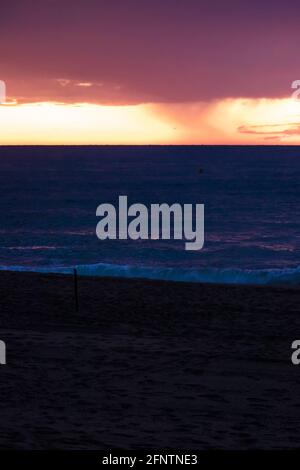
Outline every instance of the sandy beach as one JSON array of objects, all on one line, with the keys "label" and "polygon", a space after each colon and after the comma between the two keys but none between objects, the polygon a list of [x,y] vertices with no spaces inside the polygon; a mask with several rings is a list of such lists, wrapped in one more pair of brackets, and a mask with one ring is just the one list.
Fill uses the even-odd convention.
[{"label": "sandy beach", "polygon": [[295,448],[299,446],[300,416],[299,407],[300,385],[300,368],[291,364],[291,342],[300,337],[299,290],[295,288],[210,285],[86,277],[79,278],[80,309],[78,313],[74,310],[73,281],[71,276],[0,272],[0,338],[7,344],[7,365],[0,366],[1,417],[0,422],[0,449],[49,450],[90,450],[156,448],[207,449],[248,449]]}]

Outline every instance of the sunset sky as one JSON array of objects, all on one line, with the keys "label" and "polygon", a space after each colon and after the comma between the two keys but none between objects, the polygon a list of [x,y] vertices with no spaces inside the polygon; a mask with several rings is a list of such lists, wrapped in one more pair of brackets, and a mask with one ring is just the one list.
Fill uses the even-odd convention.
[{"label": "sunset sky", "polygon": [[235,144],[300,144],[300,101],[292,97],[291,83],[300,78],[300,64],[298,50],[300,3],[296,1],[261,0],[243,1],[159,0],[12,0],[1,4],[0,19],[0,79],[5,81],[7,89],[7,102],[0,106],[0,144]]}]

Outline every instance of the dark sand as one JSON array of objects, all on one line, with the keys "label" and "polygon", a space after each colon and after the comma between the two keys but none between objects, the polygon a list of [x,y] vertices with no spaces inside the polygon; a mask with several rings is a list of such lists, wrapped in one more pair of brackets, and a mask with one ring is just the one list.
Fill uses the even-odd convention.
[{"label": "dark sand", "polygon": [[129,449],[145,448],[236,449],[299,447],[300,430],[300,366],[293,366],[290,359],[292,340],[300,338],[300,291],[296,289],[222,286],[97,278],[80,278],[80,313],[74,313],[72,277],[0,272],[0,338],[7,343],[7,366],[0,366],[0,449],[78,449],[98,450],[119,447]]}]

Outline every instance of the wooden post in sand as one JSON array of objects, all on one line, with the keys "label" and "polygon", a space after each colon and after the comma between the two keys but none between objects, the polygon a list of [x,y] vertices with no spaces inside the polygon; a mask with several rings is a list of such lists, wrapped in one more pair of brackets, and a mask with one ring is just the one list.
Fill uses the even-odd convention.
[{"label": "wooden post in sand", "polygon": [[75,309],[77,313],[79,311],[79,307],[78,290],[78,283],[77,270],[78,269],[74,268],[74,287],[75,305]]}]

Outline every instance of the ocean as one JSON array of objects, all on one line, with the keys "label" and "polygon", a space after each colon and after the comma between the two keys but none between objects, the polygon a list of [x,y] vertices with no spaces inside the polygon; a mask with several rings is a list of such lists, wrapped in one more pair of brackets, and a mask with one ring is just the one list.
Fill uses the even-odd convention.
[{"label": "ocean", "polygon": [[[300,148],[277,146],[89,146],[82,147],[64,146],[21,147],[0,147],[0,269],[9,270],[71,273],[76,266],[80,275],[113,276],[220,283],[257,284],[300,284]],[[129,204],[137,202],[148,205],[156,203],[205,204],[205,247],[199,251],[186,251],[182,240],[99,240],[96,235],[96,226],[99,219],[96,215],[98,205],[106,202],[118,205],[118,195],[127,195]]]}]

